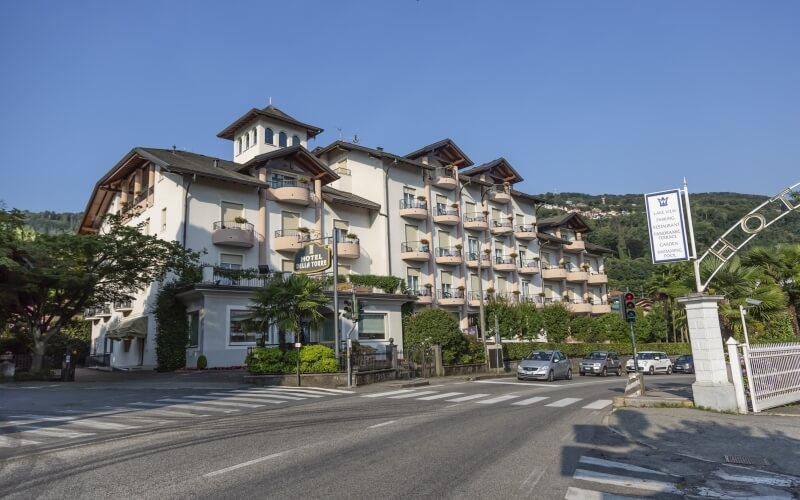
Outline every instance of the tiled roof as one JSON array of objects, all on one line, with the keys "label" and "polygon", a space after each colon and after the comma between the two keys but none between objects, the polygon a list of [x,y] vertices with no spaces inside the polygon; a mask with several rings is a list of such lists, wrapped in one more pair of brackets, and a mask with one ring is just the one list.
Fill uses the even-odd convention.
[{"label": "tiled roof", "polygon": [[267,107],[261,109],[253,108],[236,120],[217,135],[218,137],[226,139],[233,140],[235,132],[240,129],[253,119],[260,116],[290,124],[306,130],[309,139],[321,133],[324,129],[301,122],[297,120],[281,110],[269,104]]}]

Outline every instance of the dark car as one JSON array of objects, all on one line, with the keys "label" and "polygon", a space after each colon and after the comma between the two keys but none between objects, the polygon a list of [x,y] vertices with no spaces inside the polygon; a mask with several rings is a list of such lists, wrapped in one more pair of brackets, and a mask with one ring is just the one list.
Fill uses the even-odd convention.
[{"label": "dark car", "polygon": [[593,351],[582,360],[579,366],[579,372],[581,376],[590,373],[597,375],[607,376],[609,372],[615,373],[618,377],[621,373],[622,368],[620,364],[619,358],[617,353],[613,351]]},{"label": "dark car", "polygon": [[674,361],[673,372],[679,373],[677,372],[686,373],[690,374],[695,372],[694,364],[692,355],[684,355],[679,357]]}]

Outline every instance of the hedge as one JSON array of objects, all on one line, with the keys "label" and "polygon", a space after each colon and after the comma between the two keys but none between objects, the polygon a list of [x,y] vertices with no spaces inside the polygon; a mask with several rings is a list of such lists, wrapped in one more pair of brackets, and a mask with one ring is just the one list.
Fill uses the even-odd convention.
[{"label": "hedge", "polygon": [[[504,355],[511,360],[520,360],[532,350],[559,350],[565,353],[569,358],[581,358],[596,350],[612,350],[624,356],[633,356],[632,346],[630,342],[617,343],[503,343]],[[637,351],[660,351],[672,356],[691,354],[691,343],[644,343],[637,345]]]},{"label": "hedge", "polygon": [[[259,348],[252,349],[245,360],[245,364],[249,372],[255,374],[280,374],[297,373],[297,366],[298,352],[294,349],[283,351],[277,348]],[[300,373],[334,373],[338,371],[338,365],[336,361],[334,352],[330,347],[319,345],[311,345],[300,348]]]}]

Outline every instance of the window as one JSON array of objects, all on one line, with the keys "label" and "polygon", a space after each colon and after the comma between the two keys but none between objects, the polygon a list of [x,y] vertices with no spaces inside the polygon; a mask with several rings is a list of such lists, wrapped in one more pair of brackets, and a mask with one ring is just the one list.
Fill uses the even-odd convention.
[{"label": "window", "polygon": [[517,226],[524,226],[525,224],[525,218],[523,214],[516,214],[516,222]]},{"label": "window", "polygon": [[[284,231],[284,235],[289,236],[294,235],[291,231],[296,230],[299,226],[299,220],[300,214],[291,212],[283,211],[281,215],[282,230]],[[287,234],[286,231],[290,231],[291,234]]]},{"label": "window", "polygon": [[[503,257],[503,245],[501,241],[497,240],[495,240],[495,257],[499,258]],[[501,261],[496,261],[499,262]]]},{"label": "window", "polygon": [[446,249],[449,253],[450,241],[450,233],[446,231],[438,231],[438,245],[440,249]]},{"label": "window", "polygon": [[492,219],[492,223],[495,224],[500,222],[502,217],[501,216],[501,211],[495,208],[491,208]]},{"label": "window", "polygon": [[239,137],[237,142],[238,146],[238,153],[236,154],[241,154],[243,149],[242,148],[242,139],[243,138]]},{"label": "window", "polygon": [[346,221],[338,220],[334,220],[334,234],[338,242],[342,242],[346,241],[347,235],[349,231],[349,223]]},{"label": "window", "polygon": [[440,195],[436,195],[436,213],[439,215],[447,215],[447,207],[448,201],[446,197]]},{"label": "window", "polygon": [[415,198],[415,188],[405,187],[403,189],[403,198],[406,207],[413,207],[413,202]]},{"label": "window", "polygon": [[452,287],[453,276],[451,272],[447,271],[441,271],[440,276],[441,285],[441,289],[443,293],[443,296],[448,297]]},{"label": "window", "polygon": [[478,260],[479,256],[478,241],[476,238],[468,237],[468,246],[469,260]]},{"label": "window", "polygon": [[151,235],[150,230],[150,218],[147,218],[144,223],[143,230],[143,234],[147,236]]},{"label": "window", "polygon": [[274,134],[271,128],[265,128],[265,144],[268,144],[273,145],[274,143]]},{"label": "window", "polygon": [[281,131],[279,134],[279,144],[278,142],[279,147],[286,147],[287,145],[287,135],[285,132]]},{"label": "window", "polygon": [[262,335],[262,333],[252,332],[246,327],[246,323],[251,314],[248,310],[243,310],[231,309],[229,312],[229,344],[255,343]]},{"label": "window", "polygon": [[189,332],[189,338],[188,347],[197,347],[199,344],[199,310],[188,314]]},{"label": "window", "polygon": [[366,313],[361,316],[359,327],[359,339],[364,340],[385,340],[386,336],[385,333],[385,314]]},{"label": "window", "polygon": [[298,146],[301,144],[299,136],[295,135],[293,135],[292,138],[292,146]]},{"label": "window", "polygon": [[420,270],[417,268],[407,268],[407,286],[409,290],[415,291],[419,289],[419,282]]},{"label": "window", "polygon": [[294,261],[292,260],[287,260],[285,259],[281,261],[281,271],[284,273],[293,273],[294,271]]},{"label": "window", "polygon": [[237,270],[242,268],[244,259],[243,255],[231,254],[226,254],[222,253],[224,254],[220,254],[220,261],[219,266],[220,268]]},{"label": "window", "polygon": [[161,227],[160,231],[162,232],[166,231],[167,221],[167,208],[163,208],[161,211]]},{"label": "window", "polygon": [[220,205],[221,205],[221,219],[223,223],[234,223],[237,217],[244,217],[244,208],[243,204],[222,201]]},{"label": "window", "polygon": [[252,132],[253,136],[253,137],[252,143],[254,147],[258,142],[257,141],[257,128],[254,128]]},{"label": "window", "polygon": [[417,226],[411,225],[405,225],[405,237],[407,243],[417,242],[419,238],[419,230]]},{"label": "window", "polygon": [[293,176],[279,173],[272,173],[270,180],[272,188],[289,187],[293,187],[297,186],[297,178]]},{"label": "window", "polygon": [[469,215],[466,216],[474,217],[476,214],[476,204],[472,202],[466,202],[464,203],[465,209],[465,213]]},{"label": "window", "polygon": [[246,150],[250,148],[250,134],[248,133],[246,134],[245,135],[245,150]]}]

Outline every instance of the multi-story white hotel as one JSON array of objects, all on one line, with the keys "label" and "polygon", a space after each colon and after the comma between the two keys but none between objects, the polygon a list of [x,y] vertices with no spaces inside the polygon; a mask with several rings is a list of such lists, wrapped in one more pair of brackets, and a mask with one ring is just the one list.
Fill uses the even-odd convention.
[{"label": "multi-story white hotel", "polygon": [[[308,240],[335,234],[338,238],[338,275],[390,275],[404,278],[408,293],[358,292],[369,305],[352,338],[380,348],[391,340],[402,349],[401,305],[413,301],[415,308],[438,307],[453,312],[465,332],[477,335],[479,303],[489,296],[544,305],[549,302],[567,301],[572,312],[598,314],[610,312],[602,255],[609,251],[583,240],[588,228],[578,214],[536,221],[536,207],[542,200],[513,189],[523,179],[503,157],[477,167],[452,140],[445,139],[403,156],[342,141],[308,151],[307,144],[323,130],[299,121],[270,105],[248,111],[217,135],[233,144],[233,161],[177,150],[134,148],[97,182],[86,209],[80,232],[99,231],[105,214],[122,212],[131,224],[144,223],[145,231],[205,253],[206,269],[200,282],[185,288],[179,296],[187,307],[190,327],[187,366],[194,366],[200,353],[206,355],[210,367],[243,365],[246,352],[261,336],[242,327],[253,292],[262,279],[226,279],[219,269],[293,270],[293,256]],[[154,367],[156,325],[152,312],[156,289],[154,284],[129,303],[110,305],[91,311],[93,352],[108,355],[113,368]],[[307,334],[306,341],[334,344],[334,312],[328,308],[323,325]],[[340,317],[339,331],[347,333],[353,325]],[[277,332],[269,332],[266,343],[277,343]]]}]

